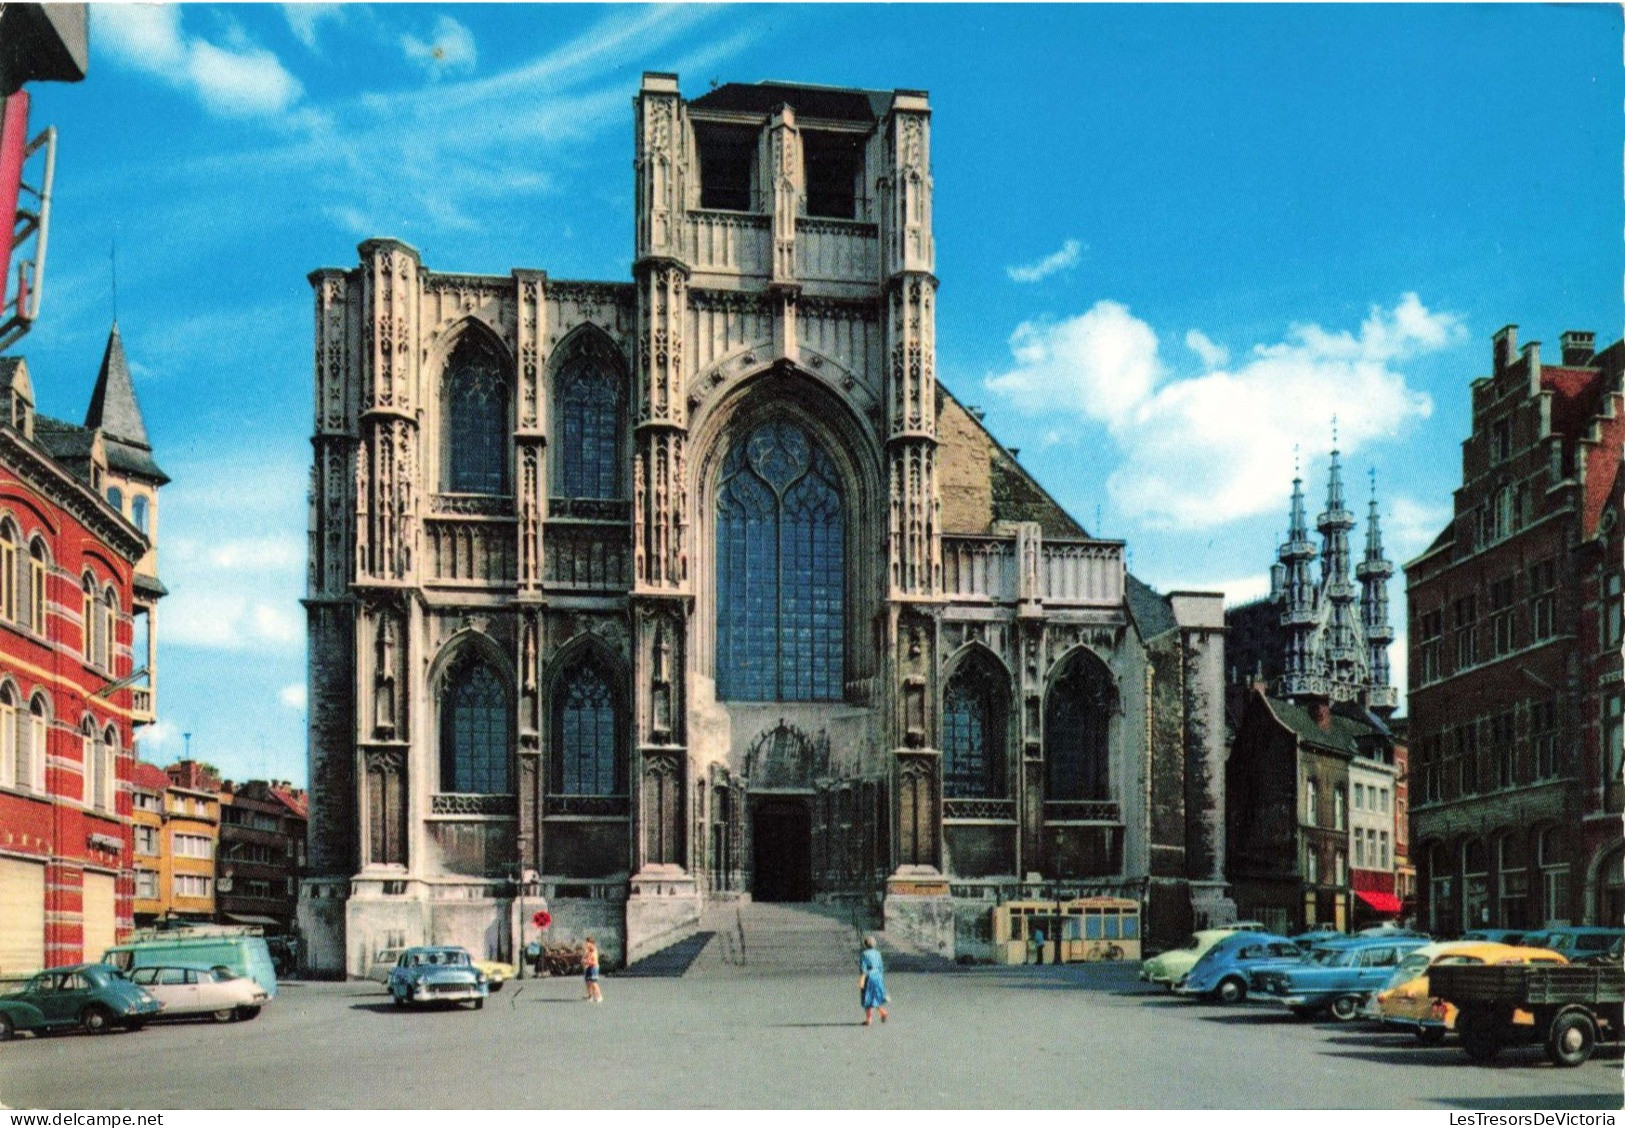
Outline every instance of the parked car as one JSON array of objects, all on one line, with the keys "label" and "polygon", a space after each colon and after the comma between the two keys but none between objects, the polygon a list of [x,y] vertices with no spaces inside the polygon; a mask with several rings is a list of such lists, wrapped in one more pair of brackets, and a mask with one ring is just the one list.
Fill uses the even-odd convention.
[{"label": "parked car", "polygon": [[475,1009],[481,1009],[488,994],[487,977],[475,967],[468,952],[461,947],[410,947],[402,951],[386,985],[396,1005],[473,1001]]},{"label": "parked car", "polygon": [[1328,922],[1323,922],[1310,926],[1307,930],[1292,937],[1292,941],[1302,950],[1305,951],[1328,940],[1345,939],[1346,935],[1333,924]]},{"label": "parked car", "polygon": [[[366,978],[388,987],[390,977],[405,948],[387,948],[376,953],[367,973]],[[491,960],[473,960],[472,965],[487,977],[489,992],[500,991],[507,980],[515,977],[515,968],[512,964]]]},{"label": "parked car", "polygon": [[127,974],[130,981],[148,992],[164,1006],[160,1018],[209,1015],[219,1022],[246,1020],[256,1017],[271,997],[256,981],[236,974],[224,967],[211,967],[205,964],[174,963],[136,968]]},{"label": "parked car", "polygon": [[1248,931],[1235,933],[1223,938],[1204,953],[1185,976],[1175,984],[1175,992],[1186,996],[1207,998],[1224,1003],[1240,1002],[1246,998],[1249,973],[1270,966],[1281,966],[1300,963],[1304,952],[1289,938],[1268,933]]},{"label": "parked car", "polygon": [[[1432,967],[1478,964],[1492,965],[1522,963],[1563,964],[1565,958],[1554,952],[1500,943],[1463,940],[1426,945],[1406,955],[1382,989],[1375,994],[1367,1010],[1367,1016],[1381,1021],[1384,1025],[1411,1031],[1424,1044],[1438,1044],[1455,1025],[1456,1008],[1450,1003],[1432,996],[1429,987],[1429,974]],[[1511,1019],[1516,1024],[1533,1025],[1533,1014],[1518,1011]]]},{"label": "parked car", "polygon": [[1254,992],[1274,999],[1302,1018],[1327,1010],[1340,1022],[1356,1018],[1368,996],[1384,986],[1403,957],[1429,941],[1415,937],[1364,937],[1314,948],[1303,963],[1293,966],[1260,970],[1253,977]]},{"label": "parked car", "polygon": [[1360,930],[1355,935],[1359,937],[1394,938],[1419,938],[1425,941],[1429,941],[1433,939],[1429,933],[1402,927],[1389,923],[1385,923]]},{"label": "parked car", "polygon": [[115,970],[102,964],[82,964],[45,970],[31,977],[22,989],[0,997],[0,1041],[7,1040],[17,1031],[47,1031],[79,1026],[91,1033],[103,1033],[116,1028],[136,1032],[161,1010],[161,1003],[144,989],[121,978]]},{"label": "parked car", "polygon": [[1462,934],[1459,940],[1516,945],[1521,944],[1528,933],[1522,930],[1487,928],[1470,930]]},{"label": "parked car", "polygon": [[1171,991],[1176,982],[1187,974],[1203,954],[1222,939],[1235,933],[1236,929],[1226,928],[1201,930],[1193,933],[1184,946],[1166,951],[1143,961],[1139,973],[1139,978],[1143,981],[1160,984]]},{"label": "parked car", "polygon": [[1625,929],[1588,926],[1564,926],[1550,928],[1526,934],[1520,942],[1526,946],[1542,948],[1560,953],[1569,960],[1606,952],[1625,936]]},{"label": "parked car", "polygon": [[100,961],[127,973],[139,967],[181,964],[203,964],[211,967],[224,966],[237,975],[253,979],[273,999],[277,992],[277,976],[270,950],[258,927],[204,926],[140,932],[130,941],[107,950]]}]

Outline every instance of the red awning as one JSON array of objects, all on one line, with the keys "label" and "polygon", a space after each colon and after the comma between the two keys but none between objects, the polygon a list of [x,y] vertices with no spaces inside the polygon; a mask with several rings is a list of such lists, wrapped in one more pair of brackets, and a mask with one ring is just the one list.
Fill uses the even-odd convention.
[{"label": "red awning", "polygon": [[1398,915],[1402,907],[1401,899],[1391,893],[1356,890],[1356,896],[1371,908],[1377,912],[1385,914]]}]

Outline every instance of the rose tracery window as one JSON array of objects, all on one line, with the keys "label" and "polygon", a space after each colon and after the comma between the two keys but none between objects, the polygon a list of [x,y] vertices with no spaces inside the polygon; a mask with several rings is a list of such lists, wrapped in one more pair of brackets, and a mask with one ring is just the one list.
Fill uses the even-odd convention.
[{"label": "rose tracery window", "polygon": [[477,334],[469,334],[456,347],[448,364],[443,399],[445,408],[444,487],[447,492],[495,495],[508,493],[509,385],[505,372],[506,366],[494,348]]},{"label": "rose tracery window", "polygon": [[725,455],[717,496],[717,688],[720,699],[750,701],[839,700],[844,688],[844,505],[840,480],[832,462],[803,429],[785,420],[760,425]]}]

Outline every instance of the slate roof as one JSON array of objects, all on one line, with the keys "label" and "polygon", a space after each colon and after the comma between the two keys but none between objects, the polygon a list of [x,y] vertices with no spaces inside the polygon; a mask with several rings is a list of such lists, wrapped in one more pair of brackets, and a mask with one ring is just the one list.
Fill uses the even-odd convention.
[{"label": "slate roof", "polygon": [[1135,622],[1142,638],[1148,640],[1176,629],[1178,624],[1169,601],[1131,573],[1125,573],[1125,596],[1131,616]]},{"label": "slate roof", "polygon": [[153,460],[150,442],[136,398],[117,322],[111,330],[84,423],[85,428],[102,430],[106,443],[108,464],[111,469],[152,479],[161,485],[170,480]]},{"label": "slate roof", "polygon": [[893,99],[893,92],[767,81],[753,84],[727,83],[687,103],[692,107],[703,109],[770,114],[780,105],[789,103],[799,116],[874,124],[888,111]]},{"label": "slate roof", "polygon": [[88,460],[95,441],[94,432],[78,425],[41,414],[35,414],[35,442],[56,460],[67,463],[82,462]]},{"label": "slate roof", "polygon": [[1320,729],[1309,711],[1297,705],[1266,694],[1265,699],[1272,713],[1281,724],[1304,742],[1319,747],[1352,755],[1357,754],[1361,739],[1388,735],[1387,730],[1347,716],[1335,710],[1331,713],[1329,731]]}]

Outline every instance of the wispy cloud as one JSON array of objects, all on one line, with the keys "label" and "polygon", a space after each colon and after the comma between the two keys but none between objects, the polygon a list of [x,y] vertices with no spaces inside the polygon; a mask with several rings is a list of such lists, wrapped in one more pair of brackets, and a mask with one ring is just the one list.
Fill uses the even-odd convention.
[{"label": "wispy cloud", "polygon": [[282,11],[295,37],[308,49],[314,51],[318,50],[320,26],[324,21],[340,22],[345,18],[344,5],[335,3],[288,3],[282,5]]},{"label": "wispy cloud", "polygon": [[1076,265],[1084,248],[1077,239],[1067,239],[1059,250],[1034,263],[1021,266],[1010,266],[1006,268],[1007,275],[1014,281],[1021,283],[1035,283],[1061,271],[1070,269]]},{"label": "wispy cloud", "polygon": [[235,117],[271,116],[283,113],[301,98],[304,88],[272,52],[242,41],[223,46],[184,32],[182,25],[183,6],[171,4],[112,4],[92,6],[96,42],[121,64],[150,75],[194,95],[205,109],[216,115]]},{"label": "wispy cloud", "polygon": [[305,683],[299,682],[286,685],[279,691],[278,699],[281,704],[297,711],[303,711],[307,706],[307,687]]},{"label": "wispy cloud", "polygon": [[1016,367],[986,379],[987,388],[1033,414],[1063,411],[1105,426],[1125,454],[1107,485],[1115,503],[1153,527],[1207,528],[1264,512],[1279,504],[1283,471],[1308,428],[1338,420],[1342,451],[1347,455],[1399,436],[1433,411],[1431,398],[1411,385],[1404,370],[1413,358],[1459,340],[1464,331],[1458,316],[1428,310],[1413,292],[1388,309],[1374,307],[1357,331],[1329,331],[1315,324],[1292,325],[1282,341],[1258,345],[1232,370],[1212,368],[1181,378],[1161,359],[1156,331],[1119,303],[1104,300],[1082,315],[1057,323],[1028,322],[1018,326],[1010,341]]},{"label": "wispy cloud", "polygon": [[1228,349],[1212,341],[1207,335],[1196,329],[1192,329],[1185,336],[1185,345],[1198,356],[1204,366],[1210,370],[1222,367],[1228,363],[1229,357]]},{"label": "wispy cloud", "polygon": [[401,37],[400,44],[407,59],[422,66],[436,80],[446,73],[474,70],[477,60],[477,50],[472,31],[451,17],[443,15],[437,20],[433,31],[427,40],[408,34]]}]

